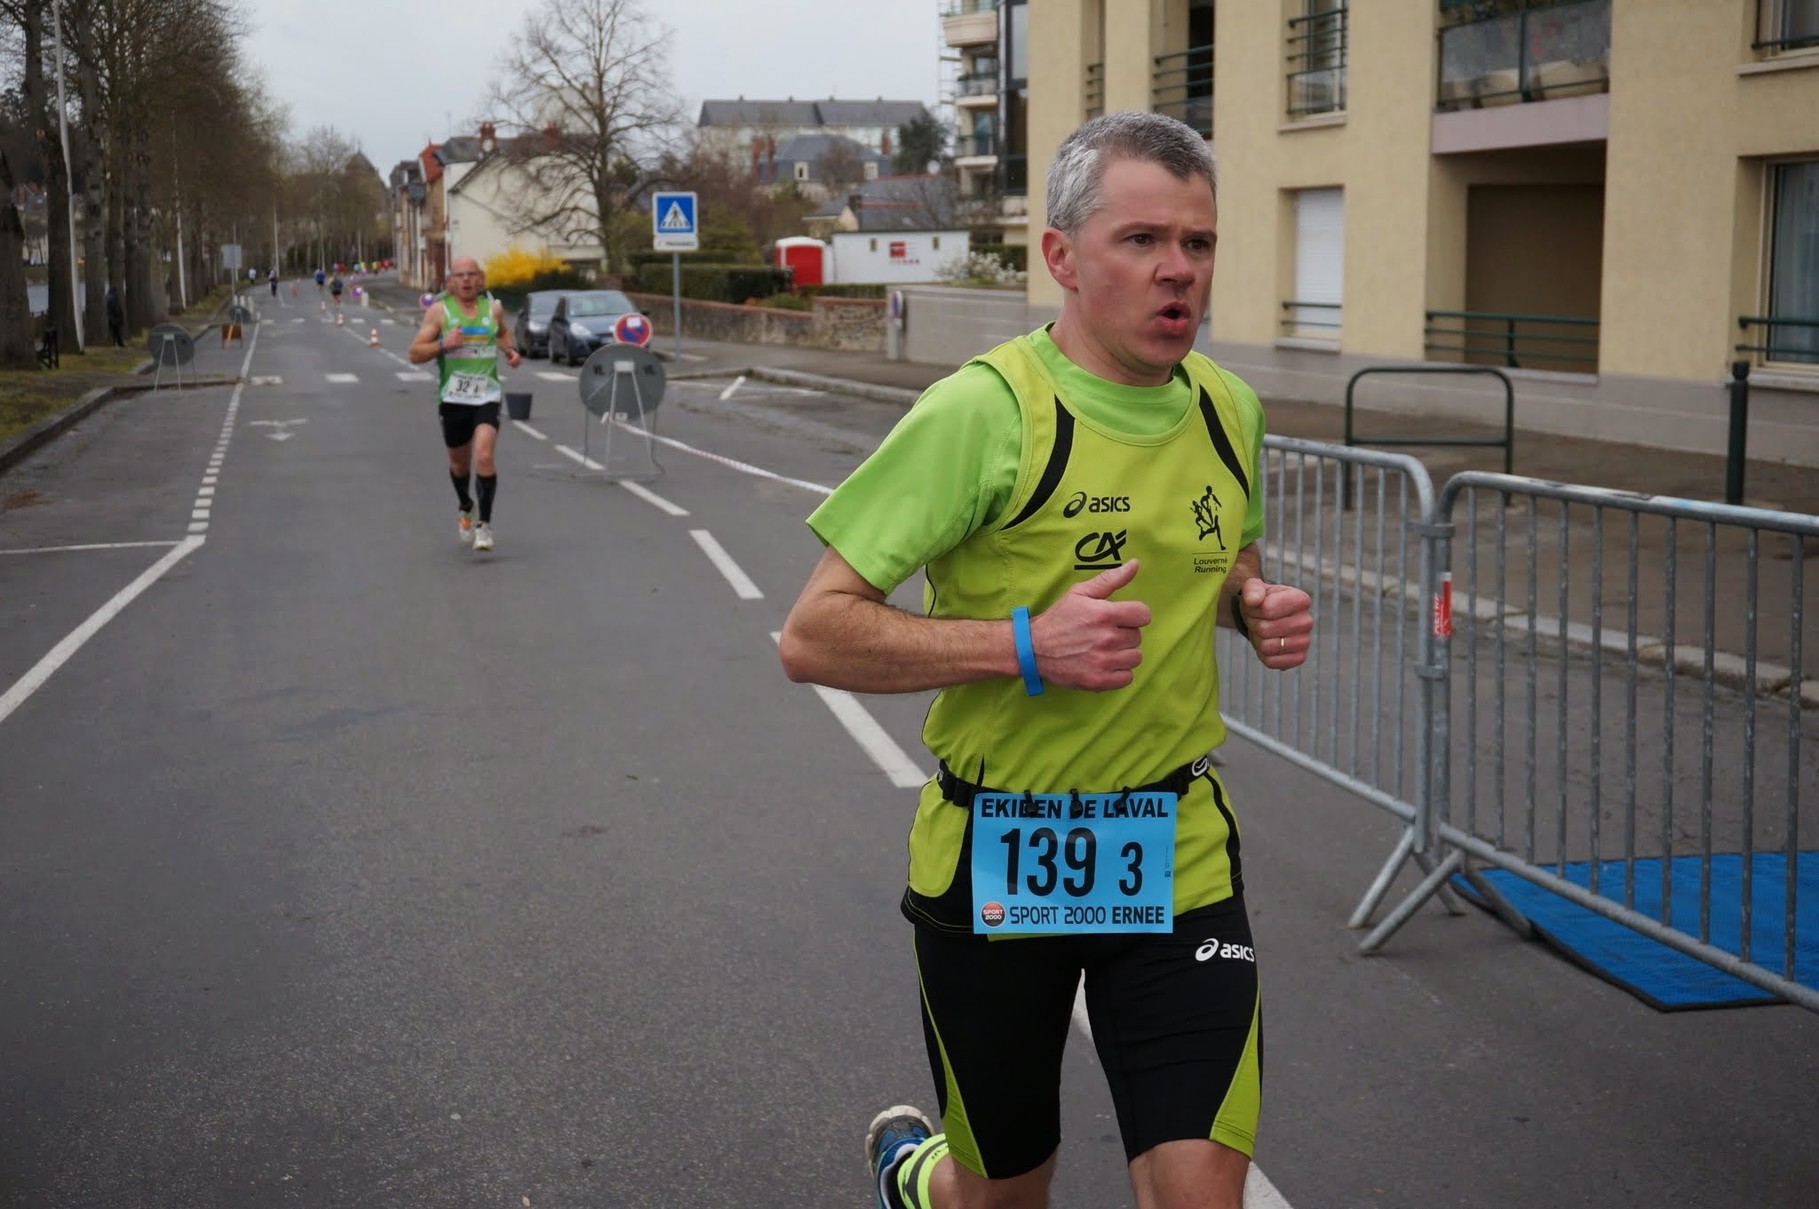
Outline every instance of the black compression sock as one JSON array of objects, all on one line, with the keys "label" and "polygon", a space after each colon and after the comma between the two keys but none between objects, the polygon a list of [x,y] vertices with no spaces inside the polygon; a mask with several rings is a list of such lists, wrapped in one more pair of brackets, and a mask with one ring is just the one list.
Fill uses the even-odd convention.
[{"label": "black compression sock", "polygon": [[497,475],[478,475],[476,479],[479,508],[479,522],[489,524],[497,487]]},{"label": "black compression sock", "polygon": [[458,498],[461,511],[471,511],[474,505],[469,490],[469,476],[464,474],[458,475],[451,471],[450,478]]}]

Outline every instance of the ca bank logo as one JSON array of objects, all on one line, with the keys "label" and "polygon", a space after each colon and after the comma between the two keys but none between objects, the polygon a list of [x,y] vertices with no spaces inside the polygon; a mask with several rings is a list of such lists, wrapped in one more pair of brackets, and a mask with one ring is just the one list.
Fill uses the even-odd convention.
[{"label": "ca bank logo", "polygon": [[1214,537],[1218,542],[1221,551],[1226,549],[1220,526],[1219,510],[1222,506],[1209,484],[1201,499],[1192,503],[1191,507],[1198,530],[1198,539],[1203,540],[1210,536]]},{"label": "ca bank logo", "polygon": [[1078,540],[1075,549],[1077,570],[1103,570],[1122,564],[1122,551],[1128,539],[1128,529],[1115,532],[1090,532]]}]

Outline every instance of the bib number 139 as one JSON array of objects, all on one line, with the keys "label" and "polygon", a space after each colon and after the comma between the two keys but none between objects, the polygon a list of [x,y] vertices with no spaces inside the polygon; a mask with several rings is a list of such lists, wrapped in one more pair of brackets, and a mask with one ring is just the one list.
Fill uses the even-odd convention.
[{"label": "bib number 139", "polygon": [[1172,872],[1175,796],[1167,793],[1039,795],[980,794],[974,801],[972,876],[975,932],[1058,933],[1165,932],[1172,929]]}]

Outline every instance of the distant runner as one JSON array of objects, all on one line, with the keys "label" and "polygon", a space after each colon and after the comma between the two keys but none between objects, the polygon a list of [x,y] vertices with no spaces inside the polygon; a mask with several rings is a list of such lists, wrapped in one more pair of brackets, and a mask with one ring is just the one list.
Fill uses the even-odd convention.
[{"label": "distant runner", "polygon": [[[451,481],[459,501],[458,537],[479,552],[493,549],[494,541],[490,523],[498,483],[494,456],[503,394],[497,363],[502,352],[510,368],[522,364],[500,302],[482,294],[483,274],[472,257],[456,257],[448,279],[448,292],[429,306],[408,353],[413,364],[438,361],[439,379],[437,394]],[[474,474],[478,509],[468,487],[470,471]]]}]

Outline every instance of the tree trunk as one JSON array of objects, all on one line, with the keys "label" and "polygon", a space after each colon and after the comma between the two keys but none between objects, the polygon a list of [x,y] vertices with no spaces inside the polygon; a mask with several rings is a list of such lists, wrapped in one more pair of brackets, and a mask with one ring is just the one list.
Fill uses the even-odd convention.
[{"label": "tree trunk", "polygon": [[158,318],[155,295],[152,286],[152,260],[153,236],[150,204],[151,186],[149,135],[141,122],[130,134],[130,154],[131,176],[128,192],[131,198],[124,264],[127,286],[126,309],[127,327],[136,331],[151,326]]},{"label": "tree trunk", "polygon": [[4,148],[0,146],[0,368],[31,368],[35,363],[33,333],[24,268],[24,226],[14,199],[15,182]]},{"label": "tree trunk", "polygon": [[61,352],[81,352],[77,336],[74,293],[72,287],[70,252],[69,178],[61,146],[59,116],[43,72],[43,14],[36,5],[28,5],[25,11],[25,58],[24,87],[28,120],[34,122],[37,143],[45,168],[47,192],[48,268],[49,273],[47,321],[57,327]]}]

